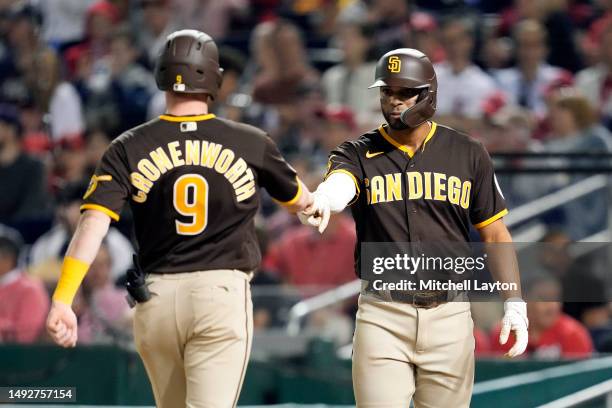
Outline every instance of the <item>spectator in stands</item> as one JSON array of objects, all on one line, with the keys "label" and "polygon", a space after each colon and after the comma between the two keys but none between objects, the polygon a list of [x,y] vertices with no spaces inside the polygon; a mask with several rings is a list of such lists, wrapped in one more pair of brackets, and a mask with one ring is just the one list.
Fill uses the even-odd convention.
[{"label": "spectator in stands", "polygon": [[246,14],[249,10],[249,5],[250,1],[246,0],[173,0],[174,5],[174,9],[182,26],[203,31],[214,38],[220,40],[225,38],[228,32],[232,18]]},{"label": "spectator in stands", "polygon": [[454,17],[446,20],[442,26],[441,35],[441,42],[446,52],[447,61],[434,65],[438,81],[437,113],[439,121],[450,126],[467,131],[473,130],[482,116],[484,102],[496,92],[497,88],[493,79],[472,62],[471,58],[474,46],[473,23],[463,18]]},{"label": "spectator in stands", "polygon": [[602,352],[610,352],[612,349],[612,318],[610,310],[609,302],[605,301],[601,301],[599,302],[584,302],[581,306],[581,321],[589,331],[591,338],[592,338],[595,350]]},{"label": "spectator in stands", "polygon": [[157,58],[166,42],[166,37],[171,33],[179,29],[178,25],[175,19],[174,19],[170,0],[141,0],[140,3],[143,18],[142,25],[138,31],[140,35],[139,41],[140,49],[147,51],[147,60],[151,67],[153,67]]},{"label": "spectator in stands", "polygon": [[0,222],[17,222],[23,220],[32,219],[44,216],[47,209],[47,200],[45,196],[45,173],[43,165],[39,160],[29,156],[22,151],[21,142],[22,127],[19,116],[19,112],[10,105],[0,105],[0,192],[2,198],[0,202]]},{"label": "spectator in stands", "polygon": [[523,21],[530,20],[538,21],[548,35],[546,39],[547,53],[547,59],[551,65],[557,66],[572,72],[578,71],[582,66],[582,59],[576,46],[576,40],[577,34],[574,29],[574,25],[568,7],[575,2],[551,0],[515,0],[512,8],[505,9],[501,16],[499,34],[503,36],[509,35],[513,29]]},{"label": "spectator in stands", "polygon": [[83,138],[79,137],[78,138],[62,139],[54,145],[52,167],[52,172],[50,182],[52,189],[56,190],[66,183],[75,183],[88,178],[87,169],[87,157],[84,153],[85,146]]},{"label": "spectator in stands", "polygon": [[412,47],[422,51],[434,64],[442,62],[445,58],[445,51],[440,42],[440,39],[438,34],[439,28],[435,18],[432,14],[421,11],[416,11],[411,13],[410,23],[412,30]]},{"label": "spectator in stands", "polygon": [[106,74],[109,68],[105,58],[109,54],[111,36],[120,19],[119,11],[113,3],[108,0],[98,0],[91,5],[87,11],[85,23],[85,38],[82,42],[67,49],[65,53],[65,57],[70,75],[77,80],[86,81],[95,81],[98,74]]},{"label": "spectator in stands", "polygon": [[322,112],[324,123],[323,127],[324,131],[321,138],[322,147],[325,154],[325,163],[322,165],[327,165],[327,155],[334,149],[345,141],[354,139],[358,137],[357,124],[357,119],[355,113],[348,107],[336,105],[328,105]]},{"label": "spectator in stands", "polygon": [[592,17],[595,19],[590,24],[581,44],[583,53],[586,60],[590,63],[587,65],[594,65],[601,59],[600,50],[601,38],[603,33],[612,22],[612,0],[597,0],[594,5]]},{"label": "spectator in stands", "polygon": [[404,47],[411,34],[410,21],[410,17],[412,10],[412,2],[404,0],[372,0],[374,1],[364,3],[369,4],[365,21],[375,27],[374,44],[375,52],[377,57],[392,49]]},{"label": "spectator in stands", "polygon": [[545,90],[556,80],[563,75],[568,75],[565,71],[557,67],[552,66],[546,63],[547,46],[546,41],[547,34],[542,25],[534,20],[523,20],[514,27],[514,38],[517,50],[517,67],[499,70],[495,72],[495,77],[503,91],[508,95],[512,104],[517,104],[534,112],[542,119],[546,113],[546,106],[544,98]]},{"label": "spectator in stands", "polygon": [[145,121],[149,101],[156,89],[153,74],[137,63],[139,52],[134,46],[134,42],[131,34],[128,30],[119,29],[113,33],[110,42],[110,53],[108,57],[109,70],[106,76],[100,75],[99,81],[81,83],[81,93],[85,102],[87,121],[89,126],[106,128],[112,135],[116,135]]},{"label": "spectator in stands", "polygon": [[42,33],[43,37],[47,43],[59,50],[63,50],[66,46],[73,45],[83,39],[84,35],[84,22],[86,13],[89,6],[96,0],[45,0],[39,2],[43,18],[43,29]]},{"label": "spectator in stands", "polygon": [[[52,229],[45,233],[33,244],[30,255],[30,269],[32,274],[39,276],[48,284],[54,285],[59,277],[61,262],[69,244],[69,240],[76,228],[80,214],[79,208],[81,204],[82,198],[88,188],[87,183],[81,182],[67,183],[58,195],[58,204],[56,210],[56,221]],[[106,240],[111,254],[111,269],[112,279],[115,280],[122,276],[132,264],[132,255],[134,251],[130,242],[115,227],[110,227]],[[95,181],[88,186],[95,189]]]},{"label": "spectator in stands", "polygon": [[90,267],[88,272],[84,279],[80,292],[75,301],[74,307],[79,320],[78,331],[78,337],[81,344],[116,342],[120,340],[130,339],[132,314],[128,304],[125,300],[125,291],[115,287],[111,272],[111,257],[108,246],[103,242],[97,255]]},{"label": "spectator in stands", "polygon": [[[542,150],[546,152],[571,153],[584,153],[611,152],[612,138],[608,130],[597,122],[597,114],[586,98],[573,88],[564,88],[557,91],[551,98],[549,123],[551,127],[551,134],[543,145]],[[582,239],[599,232],[607,217],[607,194],[604,190],[600,190],[566,204],[563,208],[563,217],[561,224],[574,240]],[[587,177],[582,174],[558,174],[539,178],[537,188],[543,192],[549,192],[566,186],[572,182],[579,182]],[[610,164],[610,159],[596,159],[590,158],[580,159],[558,158],[547,160],[550,165],[562,166],[571,164],[579,166],[606,166]]]},{"label": "spectator in stands", "polygon": [[533,149],[537,145],[532,136],[536,123],[534,119],[527,110],[518,106],[509,104],[505,95],[501,92],[496,92],[488,97],[484,102],[481,108],[483,113],[482,127],[476,131],[472,132],[472,135],[484,143],[488,152],[512,152],[529,150]]},{"label": "spectator in stands", "polygon": [[551,230],[542,238],[538,253],[540,264],[544,271],[561,283],[563,304],[563,312],[582,323],[589,331],[596,350],[603,351],[608,343],[612,338],[612,319],[608,305],[607,286],[607,277],[609,273],[609,255],[606,247],[599,249],[584,247],[592,250],[575,259],[571,254],[571,240],[567,234],[559,230]]},{"label": "spectator in stands", "polygon": [[245,80],[253,85],[252,93],[255,106],[259,105],[261,126],[266,129],[277,143],[282,153],[287,155],[302,154],[311,154],[317,137],[320,133],[319,123],[316,119],[316,114],[324,105],[318,73],[311,65],[307,57],[305,46],[299,30],[294,24],[285,20],[276,20],[259,24],[254,30],[251,38],[252,56],[256,71],[251,78],[247,75]]},{"label": "spectator in stands", "polygon": [[49,307],[49,297],[42,283],[37,279],[24,274],[18,264],[20,245],[16,240],[0,235],[0,343],[31,343],[37,340],[42,333]]},{"label": "spectator in stands", "polygon": [[288,229],[277,241],[272,243],[263,264],[264,268],[276,273],[284,282],[299,288],[304,293],[313,294],[319,291],[345,283],[355,278],[353,256],[355,237],[354,227],[350,218],[345,215],[337,216],[335,221],[331,220],[325,234],[321,236],[315,231],[301,225]]},{"label": "spectator in stands", "polygon": [[598,107],[601,116],[608,129],[612,130],[612,15],[611,13],[610,21],[602,32],[599,47],[600,62],[597,65],[587,68],[576,75],[576,87],[581,90],[589,100],[593,106]]},{"label": "spectator in stands", "polygon": [[[529,342],[525,354],[534,357],[548,359],[573,358],[585,358],[590,357],[593,351],[592,341],[586,328],[580,323],[562,312],[560,300],[560,288],[557,282],[549,278],[538,278],[526,284],[523,288],[527,301],[527,310],[529,322]],[[491,344],[494,352],[500,353],[507,352],[515,342],[511,339],[503,346],[497,341],[502,327],[498,326],[493,331],[491,337]]]},{"label": "spectator in stands", "polygon": [[549,122],[551,127],[551,133],[544,146],[547,151],[564,152],[605,152],[610,150],[612,145],[612,136],[608,130],[599,123],[597,113],[587,98],[582,95],[580,88],[565,88],[558,91],[556,95],[552,97]]},{"label": "spectator in stands", "polygon": [[25,100],[19,102],[21,113],[20,117],[23,128],[22,142],[21,144],[25,152],[40,158],[45,158],[52,147],[51,139],[45,121],[45,112],[40,109],[35,102],[33,95],[28,95]]},{"label": "spectator in stands", "polygon": [[254,78],[253,96],[256,101],[266,104],[292,104],[296,102],[306,93],[319,87],[319,76],[317,71],[310,65],[302,36],[297,27],[291,22],[284,20],[276,20],[261,23],[254,29],[252,37],[252,51],[255,62],[259,69]]},{"label": "spectator in stands", "polygon": [[26,78],[34,98],[40,110],[48,114],[48,121],[50,133],[53,142],[76,139],[81,138],[84,128],[83,110],[80,97],[75,87],[69,82],[62,79],[62,72],[61,61],[55,52],[49,51],[36,56],[26,73]]},{"label": "spectator in stands", "polygon": [[322,82],[326,103],[346,106],[356,113],[360,126],[367,127],[376,127],[384,120],[380,115],[380,108],[376,89],[367,89],[372,82],[373,75],[375,68],[375,62],[369,60],[372,37],[374,33],[373,27],[356,23],[345,23],[340,26],[334,39],[338,47],[343,53],[343,62],[330,68],[322,75]]},{"label": "spectator in stands", "polygon": [[15,2],[8,10],[7,19],[7,31],[4,35],[6,47],[0,59],[0,82],[2,86],[0,98],[5,101],[20,102],[26,99],[36,77],[33,68],[35,62],[41,60],[43,56],[54,52],[42,42],[39,36],[39,29],[41,22],[41,16],[37,9],[26,2]]}]

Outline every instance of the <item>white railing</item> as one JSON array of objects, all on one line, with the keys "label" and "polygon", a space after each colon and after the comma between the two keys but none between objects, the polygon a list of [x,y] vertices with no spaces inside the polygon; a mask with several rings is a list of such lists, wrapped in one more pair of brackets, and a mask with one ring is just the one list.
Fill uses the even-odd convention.
[{"label": "white railing", "polygon": [[286,329],[288,334],[293,335],[299,334],[300,330],[300,322],[302,318],[314,311],[319,310],[356,295],[361,291],[361,281],[357,279],[339,286],[321,294],[297,303],[290,309],[288,323]]},{"label": "white railing", "polygon": [[563,188],[547,195],[515,208],[504,218],[505,224],[511,227],[553,209],[598,190],[608,187],[608,177],[603,175],[595,175]]},{"label": "white railing", "polygon": [[579,374],[584,374],[612,367],[612,357],[604,357],[596,359],[586,360],[554,367],[523,373],[510,375],[505,377],[479,382],[474,385],[473,395],[483,394],[525,385],[532,385],[547,380]]},{"label": "white railing", "polygon": [[580,404],[599,398],[604,397],[605,399],[605,408],[612,408],[612,379],[611,379],[582,390],[546,404],[542,405],[536,408],[567,408],[574,407]]}]

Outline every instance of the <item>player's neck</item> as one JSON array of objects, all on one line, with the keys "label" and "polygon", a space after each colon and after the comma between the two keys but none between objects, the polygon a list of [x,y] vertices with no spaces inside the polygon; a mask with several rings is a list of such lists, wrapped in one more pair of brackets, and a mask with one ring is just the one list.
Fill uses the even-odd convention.
[{"label": "player's neck", "polygon": [[431,128],[431,124],[428,120],[422,123],[422,124],[415,128],[411,128],[400,130],[393,129],[389,127],[388,132],[391,137],[399,143],[408,147],[413,151],[416,151],[420,147],[427,136]]},{"label": "player's neck", "polygon": [[208,107],[207,98],[202,99],[198,98],[167,93],[166,96],[166,114],[177,116],[182,116],[203,115],[208,113]]}]

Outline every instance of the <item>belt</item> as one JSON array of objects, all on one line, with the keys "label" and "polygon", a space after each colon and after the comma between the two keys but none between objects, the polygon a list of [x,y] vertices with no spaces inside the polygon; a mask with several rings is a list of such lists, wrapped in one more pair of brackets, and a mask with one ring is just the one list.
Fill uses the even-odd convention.
[{"label": "belt", "polygon": [[371,294],[377,298],[386,301],[410,304],[415,307],[429,309],[440,305],[449,301],[449,292],[445,291],[433,291],[429,292],[409,291],[393,291],[375,290],[368,285],[365,289],[366,292]]},{"label": "belt", "polygon": [[390,291],[391,300],[397,302],[410,304],[418,308],[423,308],[427,309],[436,307],[448,301],[448,292],[444,291],[438,292],[417,292],[395,291]]}]

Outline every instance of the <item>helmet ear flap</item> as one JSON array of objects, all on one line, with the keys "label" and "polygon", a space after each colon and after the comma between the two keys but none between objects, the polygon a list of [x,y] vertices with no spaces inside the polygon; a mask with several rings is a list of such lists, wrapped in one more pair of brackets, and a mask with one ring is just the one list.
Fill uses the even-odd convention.
[{"label": "helmet ear flap", "polygon": [[422,89],[421,89],[417,98],[416,103],[418,103],[427,97],[427,96],[430,91],[430,87],[426,87]]}]

